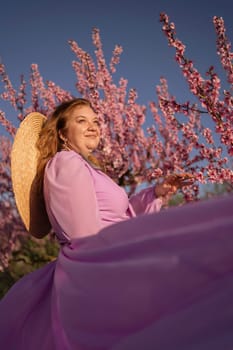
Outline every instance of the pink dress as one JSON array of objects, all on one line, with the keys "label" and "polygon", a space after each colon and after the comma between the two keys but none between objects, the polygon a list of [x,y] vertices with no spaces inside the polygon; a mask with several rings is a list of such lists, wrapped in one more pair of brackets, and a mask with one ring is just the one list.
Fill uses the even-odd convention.
[{"label": "pink dress", "polygon": [[155,198],[153,187],[144,190],[129,199],[124,190],[99,170],[92,168],[78,153],[64,151],[57,154],[48,164],[45,172],[44,191],[48,215],[61,246],[58,258],[40,269],[24,277],[14,285],[0,303],[0,345],[5,350],[158,350],[233,350],[233,197],[229,196],[158,212],[161,206],[160,200]]}]

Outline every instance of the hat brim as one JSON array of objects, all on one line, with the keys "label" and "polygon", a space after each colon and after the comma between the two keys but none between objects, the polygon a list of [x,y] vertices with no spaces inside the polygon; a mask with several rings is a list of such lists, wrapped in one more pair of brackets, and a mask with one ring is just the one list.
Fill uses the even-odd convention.
[{"label": "hat brim", "polygon": [[12,186],[18,211],[27,230],[34,236],[39,238],[44,236],[50,232],[51,226],[47,214],[44,201],[43,194],[39,191],[36,180],[38,155],[36,144],[42,127],[47,118],[44,115],[37,112],[32,112],[26,116],[24,120],[21,123],[16,133],[13,144],[11,154],[11,170]]}]

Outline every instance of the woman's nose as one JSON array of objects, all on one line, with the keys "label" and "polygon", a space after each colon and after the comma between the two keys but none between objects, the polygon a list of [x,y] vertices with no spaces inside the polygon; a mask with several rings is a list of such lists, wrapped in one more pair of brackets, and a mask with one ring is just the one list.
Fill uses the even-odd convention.
[{"label": "woman's nose", "polygon": [[97,125],[93,122],[89,122],[88,125],[88,129],[92,130],[96,130],[97,129]]}]

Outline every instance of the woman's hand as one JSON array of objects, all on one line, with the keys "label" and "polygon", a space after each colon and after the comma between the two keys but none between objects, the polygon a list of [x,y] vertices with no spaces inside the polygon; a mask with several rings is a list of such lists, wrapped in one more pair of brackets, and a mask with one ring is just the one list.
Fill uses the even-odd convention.
[{"label": "woman's hand", "polygon": [[162,183],[156,185],[155,188],[155,193],[156,197],[164,199],[163,200],[164,204],[168,201],[173,194],[177,192],[177,190],[182,188],[182,187],[191,185],[194,181],[194,179],[192,175],[187,173],[184,173],[180,174],[168,175]]}]

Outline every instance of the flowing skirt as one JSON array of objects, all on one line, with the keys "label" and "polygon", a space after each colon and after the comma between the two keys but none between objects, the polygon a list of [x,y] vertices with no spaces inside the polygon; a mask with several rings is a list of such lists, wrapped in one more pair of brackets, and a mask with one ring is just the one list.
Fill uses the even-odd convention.
[{"label": "flowing skirt", "polygon": [[156,214],[143,215],[105,228],[96,235],[74,240],[71,244],[61,247],[58,258],[40,269],[27,275],[15,284],[0,302],[0,342],[2,350],[153,350],[157,349],[170,350],[233,350],[233,195],[169,209]]}]

